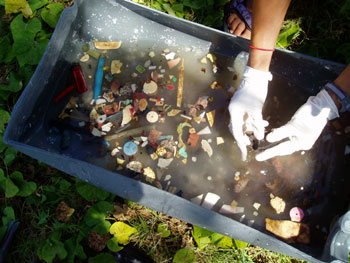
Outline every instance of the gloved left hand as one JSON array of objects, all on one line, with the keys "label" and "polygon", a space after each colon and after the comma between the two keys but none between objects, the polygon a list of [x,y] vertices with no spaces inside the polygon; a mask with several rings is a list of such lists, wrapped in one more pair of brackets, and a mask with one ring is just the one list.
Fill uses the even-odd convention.
[{"label": "gloved left hand", "polygon": [[266,136],[266,140],[271,143],[273,142],[277,142],[285,138],[289,138],[289,139],[256,155],[256,160],[263,161],[277,156],[288,155],[300,150],[310,150],[324,128],[328,120],[334,119],[339,116],[338,110],[334,102],[326,90],[322,90],[315,96],[311,96],[305,104],[301,106],[287,124],[274,130]]}]

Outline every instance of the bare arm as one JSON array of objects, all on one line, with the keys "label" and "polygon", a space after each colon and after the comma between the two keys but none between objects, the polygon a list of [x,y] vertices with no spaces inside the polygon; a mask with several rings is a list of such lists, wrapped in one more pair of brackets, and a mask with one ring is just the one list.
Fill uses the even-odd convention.
[{"label": "bare arm", "polygon": [[[290,3],[290,0],[253,0],[253,10],[252,15],[253,19],[252,24],[252,33],[251,44],[256,47],[260,48],[269,49],[273,49],[275,45],[281,27],[286,13]],[[250,58],[248,64],[252,68],[263,71],[269,71],[269,68],[273,52],[250,49]]]}]

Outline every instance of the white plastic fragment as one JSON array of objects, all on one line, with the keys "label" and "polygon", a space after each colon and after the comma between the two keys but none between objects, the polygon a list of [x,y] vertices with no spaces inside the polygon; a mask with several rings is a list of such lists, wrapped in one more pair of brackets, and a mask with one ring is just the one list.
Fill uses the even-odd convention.
[{"label": "white plastic fragment", "polygon": [[164,181],[169,181],[170,180],[172,176],[169,174],[167,174],[164,179]]},{"label": "white plastic fragment", "polygon": [[99,137],[103,136],[102,135],[101,131],[100,131],[94,127],[91,132],[94,136]]},{"label": "white plastic fragment", "polygon": [[107,115],[106,114],[98,116],[98,118],[96,118],[96,122],[100,124],[104,123],[106,121],[107,117]]},{"label": "white plastic fragment", "polygon": [[89,60],[90,56],[87,54],[86,54],[80,58],[80,62],[87,62]]},{"label": "white plastic fragment", "polygon": [[118,152],[120,152],[118,148],[114,148],[111,153],[111,156],[115,156]]},{"label": "white plastic fragment", "polygon": [[148,60],[144,63],[144,67],[147,68],[151,65],[151,61],[149,60]]},{"label": "white plastic fragment", "polygon": [[217,145],[223,144],[224,142],[224,141],[223,137],[217,137],[216,140]]},{"label": "white plastic fragment", "polygon": [[79,127],[81,127],[85,126],[85,122],[83,121],[82,121],[78,123]]},{"label": "white plastic fragment", "polygon": [[196,162],[197,161],[197,157],[193,156],[192,158],[192,162]]},{"label": "white plastic fragment", "polygon": [[231,72],[234,72],[234,68],[233,67],[229,67],[228,65],[227,69]]},{"label": "white plastic fragment", "polygon": [[113,125],[113,123],[109,122],[105,124],[101,127],[102,129],[102,131],[107,132],[109,132],[111,129]]},{"label": "white plastic fragment", "polygon": [[260,210],[259,209],[261,205],[260,203],[255,202],[253,205],[253,206],[256,210]]},{"label": "white plastic fragment", "polygon": [[150,51],[148,55],[149,55],[149,57],[153,58],[155,56],[155,52],[151,51]]},{"label": "white plastic fragment", "polygon": [[245,214],[243,214],[240,218],[240,220],[238,221],[242,222],[244,220],[245,216]]},{"label": "white plastic fragment", "polygon": [[213,180],[212,179],[212,176],[208,176],[207,179],[209,181]]},{"label": "white plastic fragment", "polygon": [[207,126],[201,130],[196,134],[200,135],[204,135],[211,134],[211,132],[209,126]]},{"label": "white plastic fragment", "polygon": [[103,104],[107,103],[106,102],[106,100],[102,98],[96,100],[96,105]]},{"label": "white plastic fragment", "polygon": [[131,170],[136,172],[140,173],[142,169],[142,163],[138,161],[132,161],[128,163],[126,167]]},{"label": "white plastic fragment", "polygon": [[228,214],[239,214],[244,212],[244,207],[239,207],[237,206],[233,207],[230,205],[226,205],[226,204],[224,205],[220,208],[219,213]]},{"label": "white plastic fragment", "polygon": [[148,140],[148,137],[142,136],[140,137],[143,142]]},{"label": "white plastic fragment", "polygon": [[135,92],[137,88],[137,85],[135,84],[131,84],[131,88],[133,92]]},{"label": "white plastic fragment", "polygon": [[248,222],[248,226],[252,226],[254,224],[255,220],[249,220]]},{"label": "white plastic fragment", "polygon": [[213,153],[213,151],[210,145],[207,140],[202,139],[201,144],[202,147],[205,152],[207,152],[208,156],[211,157]]},{"label": "white plastic fragment", "polygon": [[154,70],[158,67],[154,66],[149,66],[148,69],[150,70]]},{"label": "white plastic fragment", "polygon": [[256,211],[254,211],[253,214],[254,216],[258,216],[258,212]]},{"label": "white plastic fragment", "polygon": [[158,167],[163,168],[165,168],[170,165],[173,160],[173,158],[166,159],[162,158],[159,158],[158,161]]},{"label": "white plastic fragment", "polygon": [[146,147],[148,145],[148,141],[144,141],[141,145],[141,147]]},{"label": "white plastic fragment", "polygon": [[211,209],[216,203],[220,198],[221,197],[216,194],[209,192],[206,195],[206,196],[202,204],[203,207],[209,209]]},{"label": "white plastic fragment", "polygon": [[133,106],[129,105],[124,108],[122,114],[123,112],[123,117],[121,125],[122,127],[130,122],[132,119],[130,110],[132,107]]},{"label": "white plastic fragment", "polygon": [[189,120],[192,120],[192,117],[182,114],[180,114],[181,117]]},{"label": "white plastic fragment", "polygon": [[207,139],[208,143],[212,143],[212,139],[208,139],[208,141]]},{"label": "white plastic fragment", "polygon": [[199,124],[200,124],[206,113],[204,112],[202,113],[197,117],[195,119],[196,123]]},{"label": "white plastic fragment", "polygon": [[199,195],[189,200],[192,202],[198,205],[200,205],[201,202],[203,198],[203,194]]},{"label": "white plastic fragment", "polygon": [[175,52],[171,52],[166,55],[165,56],[165,57],[167,60],[171,60],[175,58],[176,53]]}]

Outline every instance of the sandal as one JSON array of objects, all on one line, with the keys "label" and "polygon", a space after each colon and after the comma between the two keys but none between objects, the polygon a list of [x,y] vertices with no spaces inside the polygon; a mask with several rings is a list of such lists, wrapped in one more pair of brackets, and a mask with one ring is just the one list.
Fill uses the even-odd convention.
[{"label": "sandal", "polygon": [[231,28],[231,24],[228,24],[228,18],[233,14],[237,14],[237,15],[242,21],[245,25],[247,31],[247,28],[250,32],[252,28],[252,17],[251,13],[247,8],[244,0],[236,0],[232,2],[231,2],[227,5],[225,9],[224,24],[224,31],[230,33]]}]

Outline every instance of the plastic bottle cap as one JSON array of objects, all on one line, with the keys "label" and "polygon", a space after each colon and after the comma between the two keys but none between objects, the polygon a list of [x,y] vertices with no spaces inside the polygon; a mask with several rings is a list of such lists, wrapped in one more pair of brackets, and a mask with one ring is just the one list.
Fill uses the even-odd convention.
[{"label": "plastic bottle cap", "polygon": [[143,92],[148,95],[152,95],[156,93],[158,88],[157,83],[153,82],[155,81],[151,81],[148,83],[144,83],[143,88]]},{"label": "plastic bottle cap", "polygon": [[134,142],[130,141],[126,143],[125,143],[123,147],[123,150],[126,155],[131,156],[135,154],[136,154],[136,153],[138,149],[138,147]]},{"label": "plastic bottle cap", "polygon": [[153,123],[157,122],[159,117],[157,113],[158,112],[152,111],[151,111],[147,113],[146,118],[148,122]]},{"label": "plastic bottle cap", "polygon": [[303,221],[302,220],[304,216],[304,213],[302,209],[298,207],[293,207],[290,211],[290,216],[292,221],[297,222]]}]

